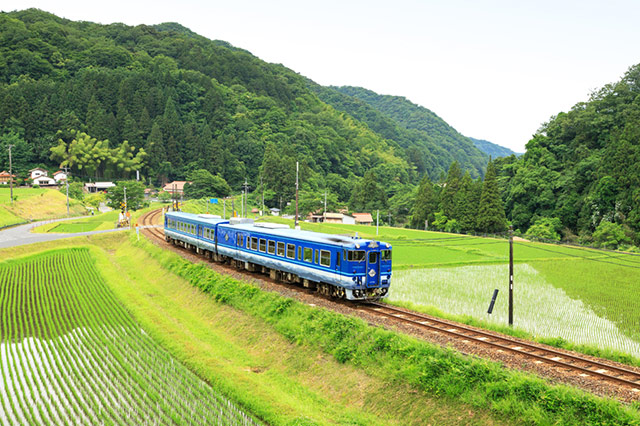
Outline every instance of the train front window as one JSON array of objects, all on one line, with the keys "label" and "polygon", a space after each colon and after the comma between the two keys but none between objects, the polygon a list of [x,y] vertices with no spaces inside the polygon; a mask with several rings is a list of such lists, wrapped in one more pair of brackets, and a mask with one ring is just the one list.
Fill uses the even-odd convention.
[{"label": "train front window", "polygon": [[370,252],[369,255],[369,262],[370,264],[374,264],[377,263],[378,257],[378,253],[376,252]]},{"label": "train front window", "polygon": [[361,250],[350,250],[348,253],[348,261],[351,261],[360,262],[365,260],[365,251]]},{"label": "train front window", "polygon": [[384,261],[392,261],[391,250],[383,250],[379,253],[381,253],[381,260]]}]

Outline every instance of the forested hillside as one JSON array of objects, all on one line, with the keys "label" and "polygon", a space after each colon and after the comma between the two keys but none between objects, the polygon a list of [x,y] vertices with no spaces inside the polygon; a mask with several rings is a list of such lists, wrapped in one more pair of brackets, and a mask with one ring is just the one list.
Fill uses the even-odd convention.
[{"label": "forested hillside", "polygon": [[513,156],[496,160],[508,218],[523,232],[535,224],[556,221],[554,227],[564,238],[613,248],[640,242],[640,64],[631,68],[619,82],[607,85],[591,95],[589,101],[576,104],[570,111],[560,113],[542,126],[538,133],[527,144],[525,154],[519,158]]},{"label": "forested hillside", "polygon": [[457,161],[463,170],[467,170],[475,178],[483,175],[489,157],[476,148],[470,139],[463,136],[430,110],[412,103],[404,97],[383,95],[379,95],[372,91],[356,87],[344,86],[327,88],[317,87],[313,88],[321,99],[338,109],[345,111],[367,124],[370,128],[384,137],[397,143],[406,150],[408,160],[421,173],[427,172],[432,179],[437,179],[446,172],[453,161]]},{"label": "forested hillside", "polygon": [[505,157],[516,154],[515,152],[510,149],[496,144],[485,140],[476,139],[471,137],[468,137],[478,149],[493,158]]},{"label": "forested hillside", "polygon": [[[55,169],[60,162],[52,159],[50,150],[61,139],[70,146],[77,130],[117,148],[126,140],[133,155],[145,150],[143,174],[146,180],[157,183],[169,179],[184,178],[196,170],[204,169],[221,176],[237,191],[247,177],[251,189],[259,188],[262,176],[269,202],[287,202],[294,191],[295,162],[299,160],[304,190],[310,191],[328,190],[334,203],[348,203],[366,171],[377,182],[386,182],[380,189],[384,200],[399,192],[410,192],[420,175],[407,163],[405,150],[357,121],[320,101],[309,89],[304,78],[281,65],[269,64],[224,42],[208,40],[177,24],[132,27],[121,24],[102,25],[86,22],[73,22],[36,9],[0,14],[0,169],[8,168],[6,145],[13,144],[14,168],[22,175],[35,164]],[[90,174],[77,161],[71,170],[77,178],[122,178],[117,168],[94,168]]]}]

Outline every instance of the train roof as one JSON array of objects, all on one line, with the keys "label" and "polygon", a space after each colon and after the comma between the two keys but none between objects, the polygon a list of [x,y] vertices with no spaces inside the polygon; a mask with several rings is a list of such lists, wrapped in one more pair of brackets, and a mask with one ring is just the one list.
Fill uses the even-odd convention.
[{"label": "train roof", "polygon": [[[347,248],[358,248],[368,246],[373,240],[359,238],[343,235],[329,234],[310,231],[292,229],[287,225],[265,222],[259,222],[255,223],[250,219],[245,219],[233,218],[229,220],[222,219],[218,216],[177,212],[168,212],[167,216],[177,219],[183,219],[213,225],[219,224],[227,226],[234,229],[252,233],[258,233],[308,241],[317,243],[335,245],[341,246]],[[390,247],[388,243],[379,243],[383,245]]]},{"label": "train roof", "polygon": [[181,219],[199,222],[213,225],[222,223],[226,223],[229,221],[220,217],[220,216],[208,214],[199,214],[180,212],[174,212],[166,212],[166,216],[177,219]]},{"label": "train roof", "polygon": [[[310,231],[291,229],[288,225],[284,225],[266,222],[248,223],[234,223],[232,222],[226,225],[235,229],[251,232],[259,233],[307,241],[324,244],[336,245],[348,248],[358,248],[368,246],[373,240],[359,238],[343,235],[329,234]],[[388,245],[385,242],[380,244]]]}]

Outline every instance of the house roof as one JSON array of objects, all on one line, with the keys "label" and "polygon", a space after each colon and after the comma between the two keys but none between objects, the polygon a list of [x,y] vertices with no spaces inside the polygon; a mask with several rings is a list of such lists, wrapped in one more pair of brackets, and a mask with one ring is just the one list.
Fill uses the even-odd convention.
[{"label": "house roof", "polygon": [[175,181],[165,185],[162,190],[169,191],[173,191],[175,184],[175,189],[178,191],[183,191],[184,187],[187,182],[188,181]]},{"label": "house roof", "polygon": [[355,218],[356,222],[363,222],[368,223],[373,222],[372,215],[369,213],[352,213],[352,216]]},{"label": "house roof", "polygon": [[341,213],[326,213],[325,216],[325,218],[330,219],[341,219],[343,218],[343,214]]},{"label": "house roof", "polygon": [[39,168],[35,168],[28,171],[31,172],[39,170],[44,172],[48,172],[47,173],[49,172],[45,169],[38,167]]},{"label": "house roof", "polygon": [[[9,172],[3,171],[1,173],[0,171],[0,176],[7,177],[9,177]],[[16,177],[16,175],[11,175],[11,177]]]},{"label": "house roof", "polygon": [[66,174],[66,172],[59,170],[60,171],[56,171],[54,174],[53,172],[53,176],[55,176],[59,174]]}]

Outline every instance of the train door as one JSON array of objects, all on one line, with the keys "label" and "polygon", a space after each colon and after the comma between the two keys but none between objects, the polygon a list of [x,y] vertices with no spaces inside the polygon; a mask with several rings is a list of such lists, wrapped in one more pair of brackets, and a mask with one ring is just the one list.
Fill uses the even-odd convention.
[{"label": "train door", "polygon": [[380,260],[379,251],[376,250],[366,251],[366,273],[367,287],[375,287],[379,286],[380,266]]}]

